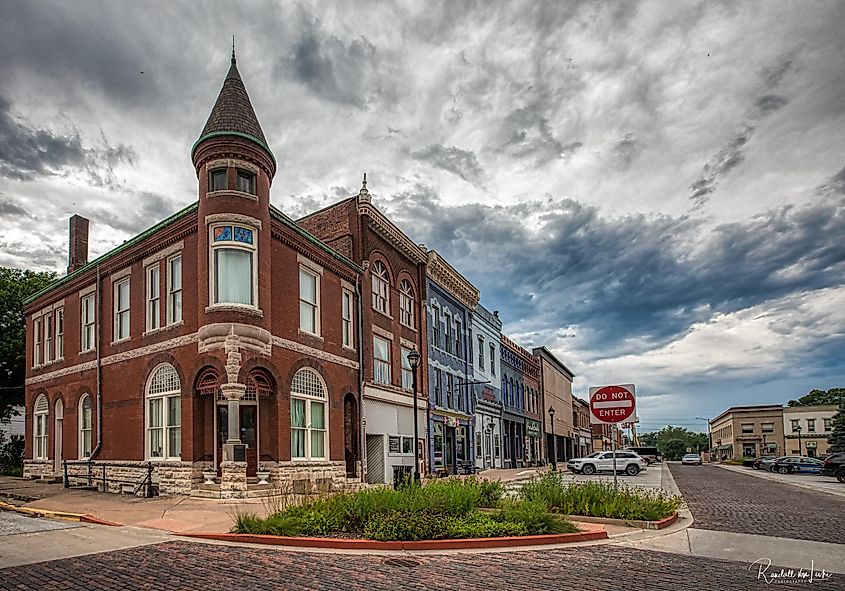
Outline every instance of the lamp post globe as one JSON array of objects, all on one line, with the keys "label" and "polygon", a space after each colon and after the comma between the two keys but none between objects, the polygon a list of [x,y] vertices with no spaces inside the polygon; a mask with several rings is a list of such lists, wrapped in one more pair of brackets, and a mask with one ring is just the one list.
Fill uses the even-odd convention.
[{"label": "lamp post globe", "polygon": [[557,451],[556,438],[554,430],[554,421],[555,409],[550,406],[548,410],[548,414],[550,415],[551,432],[552,440],[552,471],[557,471]]},{"label": "lamp post globe", "polygon": [[408,361],[412,371],[413,408],[414,438],[414,484],[420,484],[419,455],[418,418],[418,407],[417,380],[418,370],[421,360],[421,355],[416,349],[412,349],[408,354]]}]

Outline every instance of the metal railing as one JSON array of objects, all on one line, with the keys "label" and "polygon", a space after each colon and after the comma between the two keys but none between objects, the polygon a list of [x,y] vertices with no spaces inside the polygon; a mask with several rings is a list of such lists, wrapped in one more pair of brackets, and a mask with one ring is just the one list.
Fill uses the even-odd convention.
[{"label": "metal railing", "polygon": [[[87,486],[99,486],[101,483],[103,492],[108,492],[108,483],[113,483],[119,485],[125,484],[133,486],[133,494],[137,495],[142,489],[144,498],[152,498],[155,493],[152,479],[153,463],[149,461],[145,464],[135,464],[111,462],[96,462],[89,460],[63,460],[63,483],[65,488],[70,488],[70,477],[87,480]],[[109,473],[109,468],[133,468],[145,470],[145,475],[140,481],[117,477]],[[68,467],[83,466],[87,469],[86,474],[69,474]]]}]

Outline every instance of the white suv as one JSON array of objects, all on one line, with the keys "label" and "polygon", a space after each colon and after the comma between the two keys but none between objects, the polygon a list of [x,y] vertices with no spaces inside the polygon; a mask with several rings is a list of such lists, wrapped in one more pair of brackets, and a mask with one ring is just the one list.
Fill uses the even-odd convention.
[{"label": "white suv", "polygon": [[[613,452],[595,452],[583,458],[574,458],[567,461],[567,469],[574,473],[581,473],[588,475],[601,471],[609,472],[613,472]],[[617,472],[623,472],[628,475],[633,476],[647,469],[648,462],[636,453],[629,451],[616,451],[616,468]]]}]

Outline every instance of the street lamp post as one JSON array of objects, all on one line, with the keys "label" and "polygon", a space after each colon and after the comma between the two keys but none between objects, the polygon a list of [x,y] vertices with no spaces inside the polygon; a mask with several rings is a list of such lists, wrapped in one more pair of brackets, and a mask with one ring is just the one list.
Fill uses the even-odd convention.
[{"label": "street lamp post", "polygon": [[801,434],[802,428],[799,424],[799,426],[797,426],[795,430],[797,431],[798,435],[798,454],[800,457],[801,453],[801,449],[802,445],[801,440]]},{"label": "street lamp post", "polygon": [[552,406],[548,410],[550,417],[551,426],[552,444],[552,471],[557,471],[557,452],[556,439],[554,429],[554,420],[555,410]]},{"label": "street lamp post", "polygon": [[412,373],[413,407],[414,437],[414,484],[419,485],[421,480],[419,468],[420,460],[419,456],[418,417],[418,405],[417,382],[418,370],[421,360],[421,356],[415,348],[408,353],[408,361],[411,367]]}]

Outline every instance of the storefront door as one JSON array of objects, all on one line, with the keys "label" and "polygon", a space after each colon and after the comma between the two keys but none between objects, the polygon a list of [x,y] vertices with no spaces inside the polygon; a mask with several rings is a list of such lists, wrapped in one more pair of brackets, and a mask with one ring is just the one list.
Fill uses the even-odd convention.
[{"label": "storefront door", "polygon": [[455,427],[445,427],[445,441],[444,460],[446,467],[450,474],[455,474]]},{"label": "storefront door", "polygon": [[[247,476],[255,476],[258,468],[258,406],[254,404],[241,404],[239,408],[240,418],[239,416],[240,439],[242,444],[246,445]],[[228,407],[224,405],[217,405],[217,470],[220,474],[220,464],[223,459],[223,446],[229,437],[228,430]]]}]

